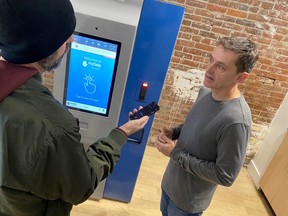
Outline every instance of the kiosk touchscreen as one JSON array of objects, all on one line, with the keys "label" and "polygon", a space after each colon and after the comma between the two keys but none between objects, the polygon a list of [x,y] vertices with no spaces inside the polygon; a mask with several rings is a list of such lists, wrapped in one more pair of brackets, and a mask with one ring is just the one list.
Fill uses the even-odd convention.
[{"label": "kiosk touchscreen", "polygon": [[74,42],[71,43],[71,48],[68,54],[66,70],[65,85],[63,101],[63,104],[70,109],[91,113],[99,115],[108,116],[117,68],[121,44],[120,42],[110,40],[81,33],[75,32],[74,35]]}]

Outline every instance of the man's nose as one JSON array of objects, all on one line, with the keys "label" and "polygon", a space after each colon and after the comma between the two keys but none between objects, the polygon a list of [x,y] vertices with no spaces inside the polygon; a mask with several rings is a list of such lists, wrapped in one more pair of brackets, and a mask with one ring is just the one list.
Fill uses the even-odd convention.
[{"label": "man's nose", "polygon": [[209,63],[206,70],[208,72],[213,73],[215,68],[215,63]]}]

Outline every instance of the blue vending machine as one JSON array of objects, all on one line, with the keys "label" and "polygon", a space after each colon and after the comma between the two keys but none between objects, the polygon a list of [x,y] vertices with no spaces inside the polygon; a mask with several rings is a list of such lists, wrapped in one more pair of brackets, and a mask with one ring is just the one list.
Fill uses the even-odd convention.
[{"label": "blue vending machine", "polygon": [[[153,101],[158,102],[160,97],[184,13],[184,8],[155,0],[71,0],[74,8],[77,21],[74,37],[69,54],[65,56],[61,65],[54,73],[54,86],[53,93],[55,97],[66,106],[73,115],[79,119],[81,140],[86,148],[96,140],[105,136],[114,128],[123,124],[128,121],[128,112],[140,106],[144,106]],[[122,149],[120,159],[111,175],[100,183],[91,198],[98,199],[106,198],[130,203],[154,117],[152,115],[144,129],[130,136]]]},{"label": "blue vending machine", "polygon": [[[175,45],[182,20],[184,13],[184,8],[154,0],[145,0],[143,4],[134,46],[127,82],[118,125],[124,124],[127,120],[127,114],[133,106],[137,108],[141,105],[143,106],[152,101],[158,102],[159,100]],[[130,202],[131,200],[143,156],[154,117],[155,116],[151,116],[149,121],[143,130],[133,135],[129,138],[127,143],[124,147],[119,161],[111,176],[107,177],[103,197],[105,198],[117,200],[125,202]]]}]

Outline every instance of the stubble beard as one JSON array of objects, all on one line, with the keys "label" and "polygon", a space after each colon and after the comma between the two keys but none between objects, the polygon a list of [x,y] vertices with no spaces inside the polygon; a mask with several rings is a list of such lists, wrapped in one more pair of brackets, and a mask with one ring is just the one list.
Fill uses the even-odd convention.
[{"label": "stubble beard", "polygon": [[57,51],[46,58],[41,60],[38,62],[45,72],[50,72],[59,67],[65,55],[69,52],[70,48],[70,44],[66,44],[66,48],[64,53],[59,57],[56,55],[58,55]]}]

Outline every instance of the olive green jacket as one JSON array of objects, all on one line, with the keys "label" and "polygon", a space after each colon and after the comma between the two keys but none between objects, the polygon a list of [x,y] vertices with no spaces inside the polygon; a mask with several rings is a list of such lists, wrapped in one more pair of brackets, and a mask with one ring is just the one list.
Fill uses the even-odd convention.
[{"label": "olive green jacket", "polygon": [[127,137],[120,129],[113,129],[108,136],[97,141],[91,145],[89,149],[85,151],[80,139],[78,120],[71,115],[68,110],[55,99],[47,88],[42,85],[40,74],[36,74],[13,92],[0,103],[0,215],[27,216],[56,216],[69,215],[72,207],[86,200],[93,193],[99,182],[108,176],[112,171],[120,156],[121,147],[125,144]]}]

